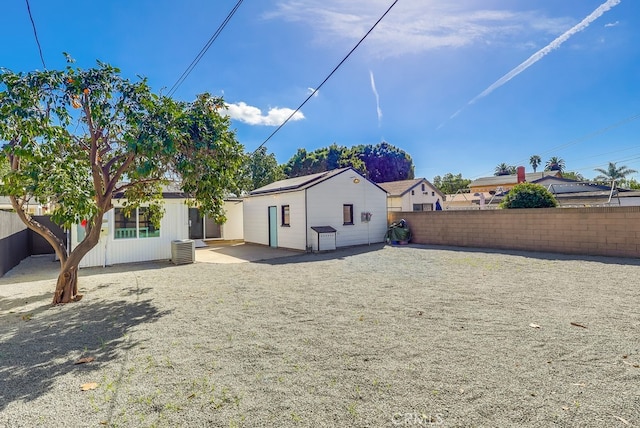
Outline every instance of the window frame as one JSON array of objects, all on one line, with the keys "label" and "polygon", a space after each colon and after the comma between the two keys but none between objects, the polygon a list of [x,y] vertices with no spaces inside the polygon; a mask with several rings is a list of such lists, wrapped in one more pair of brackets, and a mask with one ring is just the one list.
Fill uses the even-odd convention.
[{"label": "window frame", "polygon": [[[141,222],[141,211],[146,212],[150,207],[137,207],[131,211],[130,216],[126,217],[130,220],[124,222],[125,226],[128,223],[135,223],[135,227],[118,227],[119,222],[116,218],[120,212],[124,218],[125,207],[114,207],[113,240],[136,239],[158,238],[161,237],[161,229],[148,224],[151,222],[147,219],[143,222]],[[135,229],[133,235],[134,236],[117,236],[119,230],[128,230]],[[146,229],[146,233],[141,233],[141,229]],[[149,229],[153,229],[152,234],[154,235],[150,235]],[[142,228],[141,223],[148,225]]]},{"label": "window frame", "polygon": [[[354,205],[352,204],[343,204],[343,225],[354,225]],[[345,214],[347,214],[348,212],[348,219]],[[348,211],[344,210],[348,209]],[[350,221],[345,221],[348,220]]]},{"label": "window frame", "polygon": [[287,204],[285,205],[281,205],[281,227],[290,227],[290,206],[291,205]]}]

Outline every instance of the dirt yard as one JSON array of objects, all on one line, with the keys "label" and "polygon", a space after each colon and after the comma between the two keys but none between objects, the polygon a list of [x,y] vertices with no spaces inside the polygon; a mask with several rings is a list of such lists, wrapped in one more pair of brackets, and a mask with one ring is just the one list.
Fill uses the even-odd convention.
[{"label": "dirt yard", "polygon": [[55,263],[41,260],[24,264],[0,279],[0,426],[13,427],[410,427],[429,426],[458,427],[640,427],[640,260],[597,258],[415,246],[351,248],[327,254],[302,254],[259,262],[232,264],[200,263],[176,266],[164,262],[81,270],[82,302],[59,307],[49,307],[55,282]]}]

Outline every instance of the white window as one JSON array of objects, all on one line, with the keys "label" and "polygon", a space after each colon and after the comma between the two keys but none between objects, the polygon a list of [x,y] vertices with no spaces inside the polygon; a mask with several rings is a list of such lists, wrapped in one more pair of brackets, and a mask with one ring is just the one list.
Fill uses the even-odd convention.
[{"label": "white window", "polygon": [[114,208],[114,239],[124,239],[141,238],[160,237],[160,229],[155,227],[151,221],[149,207],[139,207],[141,208],[133,209],[127,216],[123,208]]}]

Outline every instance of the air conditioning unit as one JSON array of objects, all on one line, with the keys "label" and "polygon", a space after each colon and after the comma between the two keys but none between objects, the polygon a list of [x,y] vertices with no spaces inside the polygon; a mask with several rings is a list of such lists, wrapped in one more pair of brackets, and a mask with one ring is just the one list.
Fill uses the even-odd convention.
[{"label": "air conditioning unit", "polygon": [[172,262],[177,265],[182,264],[195,263],[195,240],[185,239],[183,240],[172,240],[171,245]]}]

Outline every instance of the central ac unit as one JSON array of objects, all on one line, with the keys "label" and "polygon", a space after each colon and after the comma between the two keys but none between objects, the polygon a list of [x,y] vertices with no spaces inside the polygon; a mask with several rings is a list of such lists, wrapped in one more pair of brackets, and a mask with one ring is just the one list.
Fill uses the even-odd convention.
[{"label": "central ac unit", "polygon": [[183,240],[173,240],[171,244],[172,262],[177,265],[180,264],[195,263],[195,240],[185,239]]}]

